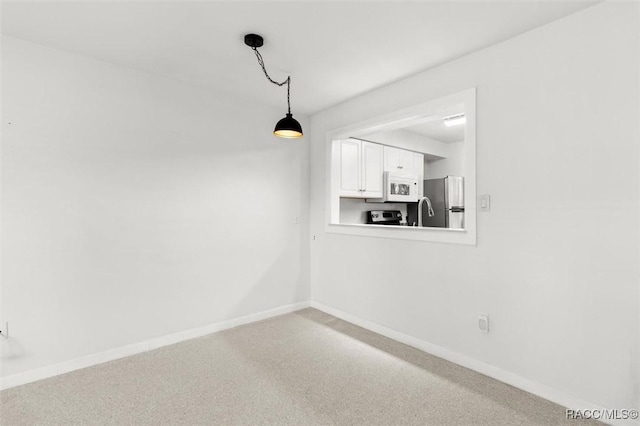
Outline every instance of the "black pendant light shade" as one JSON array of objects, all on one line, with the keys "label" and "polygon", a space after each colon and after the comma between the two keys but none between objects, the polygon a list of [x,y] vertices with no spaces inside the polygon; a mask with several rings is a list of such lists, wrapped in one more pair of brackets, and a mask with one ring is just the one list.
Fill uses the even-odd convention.
[{"label": "black pendant light shade", "polygon": [[291,78],[290,76],[282,82],[274,81],[268,74],[261,54],[259,53],[258,48],[263,46],[264,40],[262,36],[255,34],[246,34],[244,38],[244,43],[253,50],[260,66],[268,81],[280,87],[286,84],[287,88],[287,103],[288,111],[283,119],[279,120],[274,129],[273,135],[284,138],[300,138],[303,136],[303,132],[300,123],[291,116],[290,93]]},{"label": "black pendant light shade", "polygon": [[284,138],[299,138],[303,136],[302,128],[300,124],[297,120],[293,118],[291,113],[287,113],[285,117],[278,121],[275,127],[274,131],[274,135]]}]

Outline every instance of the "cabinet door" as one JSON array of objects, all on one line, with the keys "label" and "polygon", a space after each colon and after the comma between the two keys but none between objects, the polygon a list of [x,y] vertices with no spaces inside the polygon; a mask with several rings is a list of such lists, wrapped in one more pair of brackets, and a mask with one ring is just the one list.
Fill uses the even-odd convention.
[{"label": "cabinet door", "polygon": [[414,152],[405,150],[399,150],[399,164],[400,168],[399,171],[404,174],[413,176],[417,176],[417,169],[414,168],[414,158],[413,156]]},{"label": "cabinet door", "polygon": [[424,169],[424,154],[413,152],[413,169],[417,172],[416,174],[418,178],[418,196],[421,197],[423,196],[423,191]]},{"label": "cabinet door", "polygon": [[381,198],[383,195],[383,149],[382,145],[362,141],[361,147],[362,167],[361,180],[361,184],[363,191],[363,196],[371,198]]},{"label": "cabinet door", "polygon": [[360,141],[350,139],[341,141],[341,160],[340,164],[341,168],[340,185],[340,196],[353,197],[361,197],[362,193],[360,183]]},{"label": "cabinet door", "polygon": [[387,146],[383,146],[384,166],[384,171],[397,172],[401,172],[400,155],[400,149]]}]

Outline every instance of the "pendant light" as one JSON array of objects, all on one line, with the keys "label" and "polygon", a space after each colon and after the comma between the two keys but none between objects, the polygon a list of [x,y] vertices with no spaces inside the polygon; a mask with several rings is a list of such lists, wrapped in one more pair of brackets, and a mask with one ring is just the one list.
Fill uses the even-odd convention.
[{"label": "pendant light", "polygon": [[261,67],[267,79],[272,83],[279,86],[287,85],[287,97],[288,111],[285,117],[278,121],[274,129],[274,135],[284,138],[299,138],[303,136],[303,132],[300,123],[291,115],[290,98],[290,83],[291,79],[289,75],[286,80],[282,82],[276,82],[267,73],[264,62],[261,55],[257,49],[263,45],[264,41],[262,36],[255,34],[246,34],[244,37],[244,41],[246,45],[252,48]]}]

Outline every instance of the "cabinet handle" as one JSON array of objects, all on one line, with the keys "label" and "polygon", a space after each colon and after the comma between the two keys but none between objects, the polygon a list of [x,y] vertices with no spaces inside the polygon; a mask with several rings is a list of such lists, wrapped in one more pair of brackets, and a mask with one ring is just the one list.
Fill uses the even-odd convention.
[{"label": "cabinet handle", "polygon": [[396,166],[400,169],[403,169],[403,166]]}]

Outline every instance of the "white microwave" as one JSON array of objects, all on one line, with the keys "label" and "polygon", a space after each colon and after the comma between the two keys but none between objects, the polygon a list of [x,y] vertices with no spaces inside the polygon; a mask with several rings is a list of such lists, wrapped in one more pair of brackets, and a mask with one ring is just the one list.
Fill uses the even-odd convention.
[{"label": "white microwave", "polygon": [[379,199],[366,199],[370,202],[417,202],[419,199],[418,190],[418,177],[400,174],[395,172],[384,172],[383,183],[383,198]]}]

